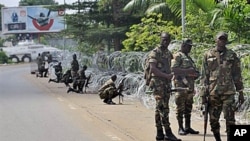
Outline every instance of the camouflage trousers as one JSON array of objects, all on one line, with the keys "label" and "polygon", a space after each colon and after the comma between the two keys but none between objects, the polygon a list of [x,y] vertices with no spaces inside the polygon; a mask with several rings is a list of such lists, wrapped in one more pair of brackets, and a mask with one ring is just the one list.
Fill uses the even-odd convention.
[{"label": "camouflage trousers", "polygon": [[226,131],[229,135],[230,129],[230,125],[235,125],[235,112],[234,114],[236,107],[235,102],[234,95],[210,95],[209,98],[209,112],[211,131],[214,133],[219,133],[220,131],[220,125],[219,121],[221,113],[223,110],[224,118],[226,121]]},{"label": "camouflage trousers", "polygon": [[183,115],[185,118],[186,119],[190,119],[193,105],[193,92],[188,92],[182,91],[184,92],[176,92],[175,97],[175,102],[177,107],[176,108],[176,116],[178,121],[182,123],[183,119]]},{"label": "camouflage trousers", "polygon": [[170,88],[167,84],[166,81],[160,79],[152,78],[149,85],[150,88],[153,92],[153,94],[155,98],[156,103],[155,112],[155,122],[157,130],[161,130],[163,126],[165,129],[165,130],[169,130],[170,129],[169,114],[169,104],[170,92]]},{"label": "camouflage trousers", "polygon": [[115,92],[115,88],[111,87],[106,88],[104,91],[98,93],[101,99],[111,99],[115,97],[116,93]]}]

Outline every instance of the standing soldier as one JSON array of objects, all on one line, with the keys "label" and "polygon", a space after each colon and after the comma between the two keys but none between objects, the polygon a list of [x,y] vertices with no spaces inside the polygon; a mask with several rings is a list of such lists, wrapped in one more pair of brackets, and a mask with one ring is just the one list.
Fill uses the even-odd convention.
[{"label": "standing soldier", "polygon": [[242,82],[241,69],[241,64],[239,59],[234,51],[226,47],[227,41],[228,41],[228,37],[227,33],[223,32],[219,32],[216,37],[215,41],[217,46],[207,51],[204,55],[202,73],[202,84],[204,92],[201,93],[202,99],[202,103],[208,103],[208,109],[210,125],[216,141],[221,141],[220,132],[220,125],[219,120],[222,110],[223,112],[226,123],[227,141],[230,141],[229,134],[230,136],[230,125],[235,125],[235,111],[236,107],[235,100],[235,95],[237,91],[239,94],[238,100],[241,105],[244,101],[243,91],[244,87]]},{"label": "standing soldier", "polygon": [[47,61],[49,65],[52,61],[53,59],[53,58],[51,53],[49,51],[47,55]]},{"label": "standing soldier", "polygon": [[[177,117],[179,127],[178,134],[181,135],[185,135],[189,133],[192,134],[199,134],[199,131],[196,131],[191,128],[191,116],[193,100],[194,92],[194,86],[195,78],[196,80],[199,76],[199,72],[198,72],[194,62],[190,56],[189,55],[190,52],[192,48],[192,40],[188,39],[183,42],[181,46],[181,50],[174,54],[174,57],[172,61],[171,66],[172,71],[174,74],[174,83],[175,87],[188,88],[188,90],[178,91],[176,93],[175,98],[175,102],[177,106],[176,119]],[[183,127],[183,115],[185,118],[185,130]]]},{"label": "standing soldier", "polygon": [[[77,76],[79,76],[77,74],[79,69],[79,65],[76,54],[73,54],[73,60],[71,62],[71,76],[73,80],[73,84],[75,84],[77,80]],[[76,89],[76,87],[77,86],[73,85],[73,88]]]},{"label": "standing soldier", "polygon": [[173,76],[171,73],[170,69],[171,65],[171,59],[173,58],[172,54],[168,49],[169,44],[171,40],[170,34],[165,32],[161,33],[161,40],[160,45],[159,45],[149,53],[148,58],[149,56],[149,61],[148,59],[150,69],[149,72],[150,78],[151,78],[149,82],[149,89],[152,91],[156,101],[155,114],[155,122],[157,131],[156,140],[164,140],[164,139],[163,126],[165,130],[165,138],[166,140],[175,141],[181,141],[181,139],[178,139],[172,132],[172,131],[170,127],[169,116],[169,101],[171,90],[171,80]]},{"label": "standing soldier", "polygon": [[43,64],[43,59],[40,53],[39,53],[36,59],[38,68],[38,72],[40,72],[41,65]]}]

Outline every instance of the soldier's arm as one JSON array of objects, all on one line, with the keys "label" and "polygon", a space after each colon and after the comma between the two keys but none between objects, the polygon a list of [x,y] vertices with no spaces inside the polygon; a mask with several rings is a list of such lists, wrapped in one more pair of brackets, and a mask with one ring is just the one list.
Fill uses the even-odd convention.
[{"label": "soldier's arm", "polygon": [[241,92],[239,91],[243,91],[244,88],[242,80],[241,69],[241,65],[240,60],[236,55],[235,53],[235,57],[232,68],[233,69],[232,71],[232,75],[236,89],[236,91]]},{"label": "soldier's arm", "polygon": [[156,63],[154,62],[150,62],[149,65],[150,63],[150,67],[151,71],[150,69],[151,73],[152,73],[156,76],[161,77],[168,79],[172,79],[173,75],[174,74],[167,74],[162,72],[156,67]]}]

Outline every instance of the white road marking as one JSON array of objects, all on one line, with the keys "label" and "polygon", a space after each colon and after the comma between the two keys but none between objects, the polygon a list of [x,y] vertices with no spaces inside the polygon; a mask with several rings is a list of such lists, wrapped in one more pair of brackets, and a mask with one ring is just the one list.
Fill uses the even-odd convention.
[{"label": "white road marking", "polygon": [[71,107],[69,108],[73,110],[77,109],[77,108],[70,104],[67,106]]},{"label": "white road marking", "polygon": [[62,102],[64,101],[62,98],[58,97],[57,99]]},{"label": "white road marking", "polygon": [[112,134],[113,133],[106,132],[105,135],[111,138],[112,141],[120,141],[122,140],[118,137]]}]

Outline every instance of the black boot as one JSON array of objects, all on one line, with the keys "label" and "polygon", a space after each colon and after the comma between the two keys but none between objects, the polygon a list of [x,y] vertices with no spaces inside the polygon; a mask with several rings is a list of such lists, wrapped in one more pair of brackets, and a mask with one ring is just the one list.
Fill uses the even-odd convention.
[{"label": "black boot", "polygon": [[69,87],[67,91],[67,93],[71,92],[73,89]]},{"label": "black boot", "polygon": [[230,133],[227,133],[227,141],[230,141]]},{"label": "black boot", "polygon": [[188,133],[193,134],[199,134],[199,131],[194,131],[196,130],[192,129],[190,123],[191,125],[191,121],[190,118],[192,117],[188,116],[186,117],[185,118],[185,131],[188,135]]},{"label": "black boot", "polygon": [[108,103],[108,99],[107,98],[102,101],[107,104]]},{"label": "black boot", "polygon": [[112,99],[109,99],[107,103],[108,104],[113,105],[117,104],[113,102]]},{"label": "black boot", "polygon": [[157,140],[164,140],[164,138],[163,129],[157,129],[156,141]]},{"label": "black boot", "polygon": [[182,128],[184,127],[179,127],[178,134],[181,135],[186,135],[188,133]]},{"label": "black boot", "polygon": [[181,135],[186,135],[187,133],[185,131],[183,127],[183,123],[182,120],[179,119],[178,122],[179,127],[178,134]]},{"label": "black boot", "polygon": [[220,133],[214,133],[215,140],[217,141],[221,141]]},{"label": "black boot", "polygon": [[181,141],[181,139],[179,139],[172,133],[171,129],[168,129],[164,132],[166,133],[165,138],[166,140],[171,141]]}]

